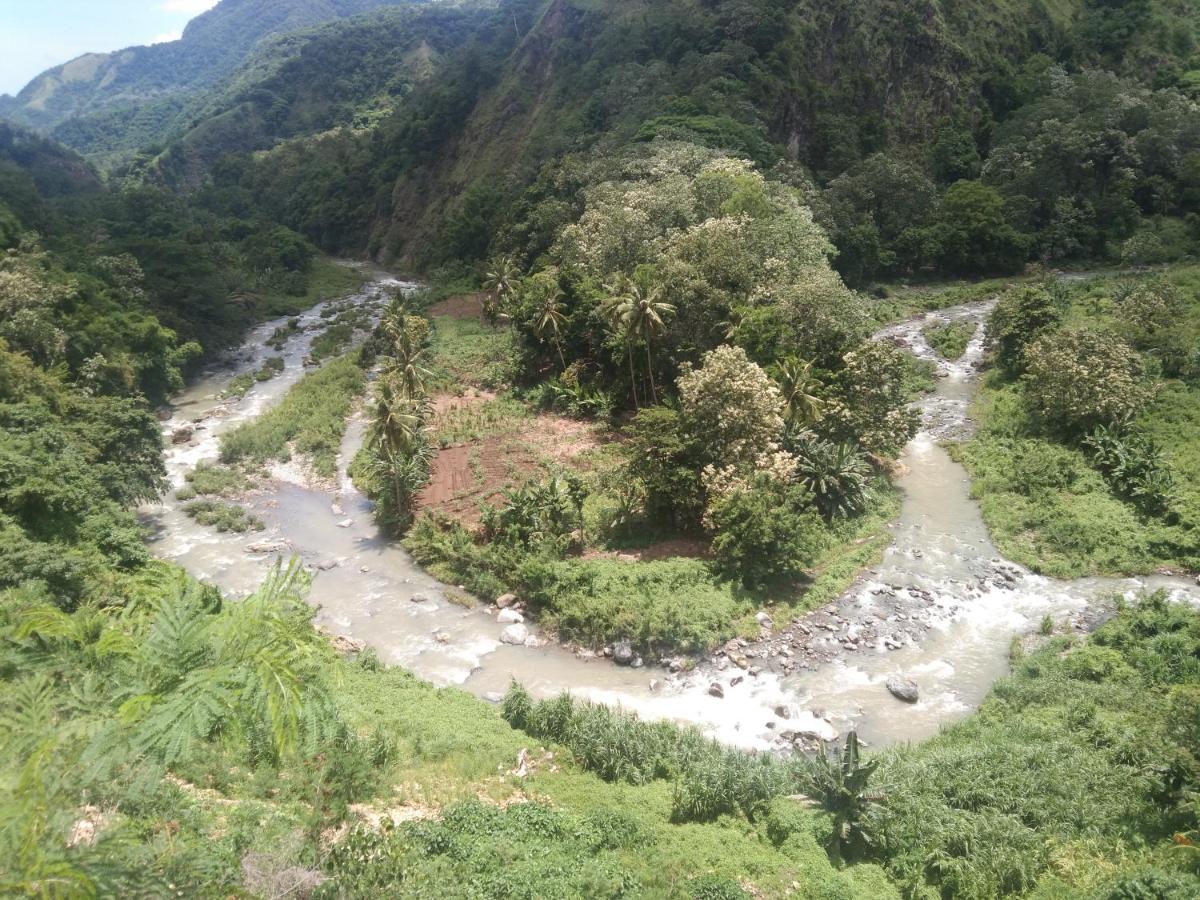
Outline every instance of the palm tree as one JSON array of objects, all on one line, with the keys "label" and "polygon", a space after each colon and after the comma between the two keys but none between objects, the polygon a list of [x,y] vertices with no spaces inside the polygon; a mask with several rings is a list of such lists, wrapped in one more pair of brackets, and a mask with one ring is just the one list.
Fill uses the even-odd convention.
[{"label": "palm tree", "polygon": [[633,345],[628,325],[633,302],[625,290],[626,279],[622,276],[612,285],[606,285],[606,291],[610,294],[601,305],[600,314],[604,320],[612,336],[620,336],[626,346],[635,409],[640,409],[633,359]]},{"label": "palm tree", "polygon": [[425,342],[428,326],[422,317],[408,315],[402,301],[397,299],[386,309],[380,324],[380,329],[388,343],[391,352],[386,356],[383,368],[384,379],[398,387],[408,397],[415,398],[425,395],[424,380],[432,374],[421,364],[426,353]]},{"label": "palm tree", "polygon": [[535,313],[534,328],[540,340],[544,341],[546,332],[551,331],[563,370],[567,369],[561,343],[561,330],[566,320],[563,311],[564,307],[561,302],[562,292],[556,285],[551,289],[546,290],[539,302]]},{"label": "palm tree", "polygon": [[514,260],[510,257],[495,257],[489,265],[482,286],[486,293],[482,313],[485,319],[494,323],[502,313],[507,315],[506,307],[515,290],[515,285],[519,275],[519,271]]},{"label": "palm tree", "polygon": [[779,383],[785,402],[785,417],[789,423],[811,426],[822,419],[824,402],[819,395],[822,385],[821,381],[812,374],[813,364],[793,357],[785,360],[779,365],[780,375]]},{"label": "palm tree", "polygon": [[418,445],[430,404],[426,397],[409,395],[395,379],[383,378],[377,384],[373,400],[372,418],[368,429],[368,442],[382,454],[386,452],[397,453],[408,453]]},{"label": "palm tree", "polygon": [[664,288],[662,284],[648,276],[634,279],[629,285],[629,305],[627,326],[632,337],[645,341],[646,362],[652,400],[657,405],[657,393],[654,377],[651,347],[653,339],[661,335],[665,329],[667,321],[674,315],[676,309],[673,305],[662,300]]}]

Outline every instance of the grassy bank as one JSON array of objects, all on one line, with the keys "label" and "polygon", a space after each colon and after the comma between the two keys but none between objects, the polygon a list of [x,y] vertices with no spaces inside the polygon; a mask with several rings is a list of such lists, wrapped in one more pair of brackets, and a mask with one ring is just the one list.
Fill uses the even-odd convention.
[{"label": "grassy bank", "polygon": [[259,299],[256,308],[259,320],[264,320],[302,313],[322,301],[352,293],[358,290],[370,279],[361,268],[342,265],[327,257],[318,256],[313,259],[311,268],[307,276],[304,293],[295,295],[278,292],[264,294]]},{"label": "grassy bank", "polygon": [[[1173,479],[1168,512],[1150,516],[1120,494],[1090,462],[1083,448],[1051,434],[1030,408],[1025,382],[992,372],[983,381],[972,413],[980,426],[976,438],[951,450],[972,476],[972,494],[979,500],[985,520],[1001,551],[1010,558],[1045,574],[1066,577],[1094,574],[1137,574],[1160,569],[1200,571],[1200,395],[1200,385],[1178,378],[1164,378],[1156,397],[1132,424],[1160,447]],[[1073,289],[1066,314],[1067,325],[1084,325],[1123,333],[1114,297],[1130,280],[1104,277]],[[1193,342],[1200,331],[1200,268],[1184,266],[1166,275],[1184,299],[1182,315],[1171,328]],[[1154,347],[1146,351],[1148,369],[1155,371]]]},{"label": "grassy bank", "polygon": [[[1196,713],[1200,696],[1200,614],[1156,596],[1124,608],[1089,640],[1051,635],[1030,655],[1016,654],[1013,676],[998,682],[978,714],[924,744],[887,749],[876,756],[878,769],[848,795],[831,789],[821,770],[771,757],[752,757],[707,743],[697,734],[561,698],[532,704],[518,688],[510,692],[504,707],[508,719],[534,736],[565,744],[581,765],[616,784],[671,783],[673,821],[722,821],[744,816],[784,850],[831,844],[830,817],[787,798],[802,791],[865,838],[851,860],[881,864],[903,896],[984,898],[1013,895],[1092,898],[1187,898],[1200,889],[1195,848],[1197,813],[1194,791],[1200,777]],[[844,870],[847,875],[871,876],[861,863]],[[882,897],[895,888],[882,883],[874,888]]]},{"label": "grassy bank", "polygon": [[[706,559],[678,557],[662,559],[582,558],[482,541],[460,525],[427,517],[418,522],[404,544],[419,562],[441,580],[464,585],[481,598],[492,599],[511,590],[518,593],[537,611],[540,623],[567,640],[598,646],[621,638],[663,651],[703,652],[736,635],[758,636],[760,628],[754,614],[765,608],[780,622],[836,599],[865,567],[876,561],[891,539],[886,525],[898,514],[899,494],[882,480],[875,485],[876,502],[866,516],[839,524],[832,530],[831,541],[802,584],[750,590],[717,576]],[[595,549],[607,547],[604,537],[597,534],[587,545]],[[627,540],[615,541],[625,550],[631,549]]]},{"label": "grassy bank", "polygon": [[334,360],[298,381],[279,403],[254,420],[242,424],[221,437],[221,460],[226,463],[246,462],[260,464],[273,460],[287,461],[296,453],[307,459],[318,477],[330,478],[337,474],[337,457],[349,414],[355,398],[361,394],[365,386],[365,376],[356,351]]}]

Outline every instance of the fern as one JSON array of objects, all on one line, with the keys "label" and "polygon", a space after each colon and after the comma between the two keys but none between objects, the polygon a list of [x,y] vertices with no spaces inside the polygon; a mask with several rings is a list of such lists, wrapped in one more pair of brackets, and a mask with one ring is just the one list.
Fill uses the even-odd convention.
[{"label": "fern", "polygon": [[47,676],[39,674],[20,680],[10,687],[0,710],[0,748],[6,754],[22,758],[30,756],[38,745],[47,741],[47,735],[53,734],[56,715],[56,700],[53,684]]}]

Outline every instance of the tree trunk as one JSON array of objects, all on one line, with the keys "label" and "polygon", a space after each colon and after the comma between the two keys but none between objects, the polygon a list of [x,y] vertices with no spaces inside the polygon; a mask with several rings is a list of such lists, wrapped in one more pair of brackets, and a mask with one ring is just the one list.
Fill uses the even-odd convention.
[{"label": "tree trunk", "polygon": [[652,400],[655,405],[658,403],[656,387],[654,379],[652,360],[650,345],[650,341],[647,339],[646,349],[647,369]]},{"label": "tree trunk", "polygon": [[635,408],[640,410],[633,359],[633,355],[632,342],[627,344],[629,367],[631,379],[631,387],[635,404]]}]

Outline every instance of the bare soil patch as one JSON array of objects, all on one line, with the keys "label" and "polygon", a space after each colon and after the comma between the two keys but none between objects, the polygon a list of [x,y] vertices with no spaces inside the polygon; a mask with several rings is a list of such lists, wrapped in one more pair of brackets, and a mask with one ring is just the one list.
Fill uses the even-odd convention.
[{"label": "bare soil patch", "polygon": [[478,293],[459,295],[447,298],[432,305],[428,312],[431,317],[444,316],[457,319],[478,319],[482,315],[483,303],[486,294]]},{"label": "bare soil patch", "polygon": [[[431,469],[431,481],[421,494],[419,507],[436,511],[471,527],[479,525],[481,505],[498,499],[504,490],[543,476],[550,469],[564,466],[586,471],[589,467],[585,454],[605,443],[606,435],[596,425],[549,414],[536,417],[517,433],[496,435],[468,443],[443,448],[436,453]],[[464,402],[482,402],[479,398]],[[450,398],[456,402],[466,398]]]},{"label": "bare soil patch", "polygon": [[674,558],[707,558],[710,554],[710,547],[708,542],[700,538],[688,538],[684,537],[660,541],[641,548],[630,548],[614,551],[591,550],[584,554],[584,558],[604,558],[627,562],[642,562]]},{"label": "bare soil patch", "polygon": [[454,412],[478,406],[495,399],[497,395],[495,391],[483,390],[472,387],[468,387],[463,394],[459,395],[444,393],[436,395],[433,399],[434,431],[437,425],[436,417],[450,414]]}]

